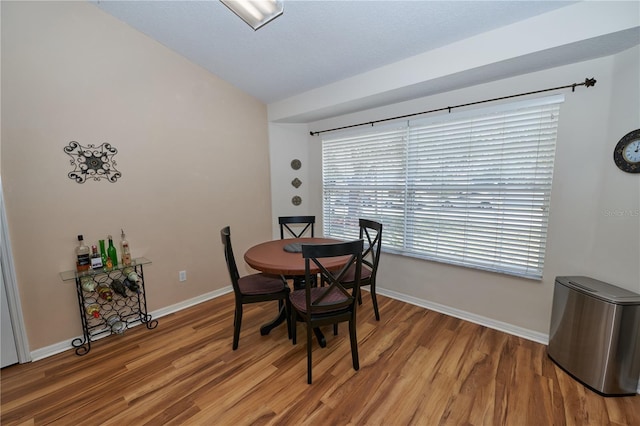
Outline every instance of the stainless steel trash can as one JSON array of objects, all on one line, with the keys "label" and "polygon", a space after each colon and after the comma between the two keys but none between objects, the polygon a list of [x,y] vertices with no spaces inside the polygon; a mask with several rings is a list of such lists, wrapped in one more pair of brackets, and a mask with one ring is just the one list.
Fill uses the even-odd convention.
[{"label": "stainless steel trash can", "polygon": [[593,390],[605,396],[622,395],[631,395],[637,393],[640,370],[640,295],[624,289],[591,278],[580,276],[556,277],[555,283],[547,354],[558,365],[578,380]]}]

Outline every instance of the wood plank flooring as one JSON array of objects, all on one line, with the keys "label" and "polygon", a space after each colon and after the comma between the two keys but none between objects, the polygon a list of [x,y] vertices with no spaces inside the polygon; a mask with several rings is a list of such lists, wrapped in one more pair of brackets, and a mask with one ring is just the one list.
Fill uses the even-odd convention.
[{"label": "wood plank flooring", "polygon": [[159,319],[159,326],[152,331],[140,326],[127,331],[124,336],[113,336],[94,342],[88,355],[79,357],[71,350],[40,361],[4,368],[0,375],[2,425],[174,425],[517,425],[640,425],[640,396],[603,398],[569,377],[546,356],[546,346],[391,299],[380,296],[381,322],[375,322],[369,293],[363,292],[363,304],[358,313],[358,335],[361,370],[352,370],[347,326],[342,324],[336,337],[329,327],[323,330],[327,338],[327,348],[320,348],[314,339],[312,386],[306,383],[305,328],[298,324],[299,342],[294,346],[287,338],[284,324],[265,336],[259,335],[259,326],[275,316],[275,302],[246,306],[238,351],[232,351],[233,295],[229,294]]}]

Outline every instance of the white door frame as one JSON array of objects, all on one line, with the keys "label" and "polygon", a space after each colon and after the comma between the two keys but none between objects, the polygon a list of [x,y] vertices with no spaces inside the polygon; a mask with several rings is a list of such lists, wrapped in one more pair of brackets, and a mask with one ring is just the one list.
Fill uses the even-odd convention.
[{"label": "white door frame", "polygon": [[5,207],[1,178],[0,179],[0,267],[5,287],[7,300],[9,307],[9,313],[14,334],[19,364],[32,361],[24,323],[23,315],[17,283],[14,266]]}]

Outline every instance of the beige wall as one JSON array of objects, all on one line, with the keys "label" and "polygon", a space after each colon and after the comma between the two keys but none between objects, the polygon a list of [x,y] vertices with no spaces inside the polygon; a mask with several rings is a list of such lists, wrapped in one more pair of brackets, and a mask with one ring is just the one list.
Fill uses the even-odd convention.
[{"label": "beige wall", "polygon": [[[280,238],[279,226],[275,220],[280,216],[313,215],[322,207],[322,198],[316,193],[310,192],[312,182],[318,178],[314,167],[317,162],[314,158],[307,145],[308,126],[304,124],[284,124],[269,127],[269,140],[279,142],[270,144],[272,196],[273,236]],[[302,164],[299,170],[293,170],[290,163],[294,159],[299,159]],[[292,204],[292,199],[295,195],[301,197],[302,203],[296,206]],[[302,183],[297,189],[291,183],[297,177]],[[321,235],[321,224],[317,222],[314,231]]]},{"label": "beige wall", "polygon": [[[557,275],[587,275],[640,293],[640,181],[637,175],[620,172],[612,161],[612,154],[617,141],[628,132],[639,127],[640,106],[639,102],[640,46],[617,55],[529,74],[433,96],[313,123],[296,134],[291,133],[292,125],[270,123],[271,133],[281,138],[270,140],[272,156],[285,151],[288,144],[297,139],[309,152],[311,175],[306,197],[321,200],[321,137],[309,137],[309,130],[315,131],[486,99],[581,82],[587,77],[594,77],[598,81],[595,87],[564,91],[566,99],[561,108],[552,194],[545,270],[541,282],[383,253],[377,283],[384,292],[415,303],[441,306],[446,311],[543,341],[548,333],[554,280]],[[321,219],[321,205],[311,211]],[[280,190],[274,185],[272,189],[275,198]],[[289,131],[278,131],[273,128],[285,128]],[[623,212],[613,216],[609,212]]]},{"label": "beige wall", "polygon": [[[81,233],[90,244],[112,233],[117,243],[121,226],[126,231],[134,257],[146,256],[154,263],[145,269],[149,311],[157,310],[229,285],[219,238],[220,227],[231,224],[235,251],[240,258],[247,246],[271,237],[268,137],[265,105],[85,2],[2,2],[2,177],[18,283],[31,351],[81,335],[74,283],[60,281],[59,272],[73,268],[76,236]],[[109,143],[118,149],[115,159],[123,177],[115,183],[90,181],[80,185],[67,177],[70,159],[62,150],[72,140],[83,145]],[[185,284],[178,281],[179,270],[188,271]]]}]

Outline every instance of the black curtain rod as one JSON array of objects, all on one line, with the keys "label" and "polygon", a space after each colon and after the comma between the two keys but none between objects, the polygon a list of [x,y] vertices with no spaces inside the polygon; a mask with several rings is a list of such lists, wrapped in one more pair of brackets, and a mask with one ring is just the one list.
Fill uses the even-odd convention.
[{"label": "black curtain rod", "polygon": [[523,96],[561,89],[572,88],[572,92],[574,92],[577,86],[581,86],[590,87],[596,84],[595,78],[586,78],[584,82],[580,83],[575,83],[563,86],[545,89],[523,93],[474,102],[441,108],[415,113],[388,118],[351,125],[318,131],[311,131],[310,136],[316,136],[323,133],[346,129],[356,127],[367,125],[371,125],[372,126],[377,123],[401,119],[424,114],[448,110],[450,113],[452,109],[501,100]]}]

